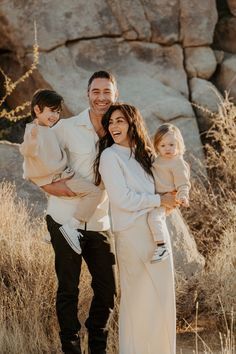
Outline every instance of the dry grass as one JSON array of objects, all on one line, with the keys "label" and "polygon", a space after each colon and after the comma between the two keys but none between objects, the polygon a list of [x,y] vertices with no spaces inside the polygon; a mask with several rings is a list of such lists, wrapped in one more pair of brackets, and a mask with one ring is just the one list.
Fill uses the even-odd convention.
[{"label": "dry grass", "polygon": [[203,309],[223,314],[218,299],[220,297],[227,315],[229,315],[232,308],[236,303],[236,282],[235,278],[236,262],[236,107],[229,101],[227,94],[225,99],[220,102],[219,112],[212,117],[213,125],[208,133],[207,137],[211,143],[206,145],[206,165],[208,172],[208,179],[198,180],[193,184],[192,199],[191,209],[185,215],[194,235],[199,248],[202,254],[204,254],[207,260],[207,265],[205,275],[199,282],[199,288],[205,307]]},{"label": "dry grass", "polygon": [[[55,312],[55,303],[56,281],[54,273],[54,259],[53,252],[50,246],[41,241],[46,232],[45,222],[42,218],[30,219],[29,211],[24,203],[16,199],[15,187],[9,183],[2,183],[0,186],[0,198],[1,202],[0,213],[0,245],[1,249],[0,258],[0,350],[0,354],[60,353],[58,335],[58,327]],[[84,322],[91,296],[91,292],[89,286],[90,278],[84,265],[81,282],[80,310],[81,308],[80,316]]]}]

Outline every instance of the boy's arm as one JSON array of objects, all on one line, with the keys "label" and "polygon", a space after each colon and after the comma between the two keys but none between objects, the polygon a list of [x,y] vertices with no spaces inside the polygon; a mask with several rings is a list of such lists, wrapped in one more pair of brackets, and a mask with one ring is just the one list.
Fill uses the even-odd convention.
[{"label": "boy's arm", "polygon": [[38,126],[35,124],[33,124],[29,126],[31,127],[27,127],[26,130],[24,137],[24,140],[19,149],[21,154],[26,157],[33,157],[37,156],[38,152],[39,144],[39,135]]}]

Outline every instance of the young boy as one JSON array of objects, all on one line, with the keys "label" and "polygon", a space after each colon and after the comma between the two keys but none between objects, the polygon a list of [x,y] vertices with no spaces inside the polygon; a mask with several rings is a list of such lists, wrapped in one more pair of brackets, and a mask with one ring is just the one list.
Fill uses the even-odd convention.
[{"label": "young boy", "polygon": [[[158,128],[154,138],[154,146],[158,155],[152,166],[152,170],[154,178],[156,192],[162,194],[169,192],[176,191],[176,199],[180,205],[188,208],[189,204],[190,176],[189,165],[184,161],[183,156],[185,149],[184,141],[180,131],[178,128],[171,124],[163,124]],[[165,225],[166,209],[162,207],[156,208],[151,211],[148,216],[148,223],[157,246],[151,259],[151,263],[153,263],[164,260],[169,254],[168,248],[165,241]]]},{"label": "young boy", "polygon": [[75,252],[81,254],[80,239],[83,235],[76,230],[80,228],[82,222],[87,222],[96,210],[97,205],[101,202],[102,190],[83,178],[77,173],[75,174],[68,164],[66,152],[60,147],[55,132],[51,127],[57,123],[59,119],[63,101],[62,97],[54,91],[43,89],[35,92],[32,99],[31,106],[31,114],[33,119],[33,123],[27,124],[24,137],[24,141],[20,147],[20,152],[24,157],[23,170],[24,172],[23,177],[40,186],[46,185],[59,180],[65,180],[68,187],[77,195],[82,196],[83,208],[78,209],[74,216],[60,227],[60,231]]}]

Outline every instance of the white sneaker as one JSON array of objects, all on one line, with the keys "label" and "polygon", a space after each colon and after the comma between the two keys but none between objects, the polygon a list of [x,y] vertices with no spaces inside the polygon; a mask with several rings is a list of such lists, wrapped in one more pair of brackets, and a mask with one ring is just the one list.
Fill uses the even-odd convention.
[{"label": "white sneaker", "polygon": [[155,250],[150,262],[152,263],[156,263],[157,262],[162,261],[168,257],[169,255],[169,251],[165,243],[164,245],[158,246],[157,247]]},{"label": "white sneaker", "polygon": [[63,224],[59,229],[62,234],[70,246],[76,253],[81,254],[82,251],[81,248],[79,239],[84,236],[81,233],[75,229],[71,228],[68,224]]}]

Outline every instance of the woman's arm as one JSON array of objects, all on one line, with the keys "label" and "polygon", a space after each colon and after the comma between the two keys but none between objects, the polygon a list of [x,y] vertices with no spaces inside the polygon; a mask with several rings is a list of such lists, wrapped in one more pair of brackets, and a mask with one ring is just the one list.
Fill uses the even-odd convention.
[{"label": "woman's arm", "polygon": [[140,193],[133,190],[128,186],[124,175],[118,160],[117,155],[110,150],[105,150],[101,156],[99,168],[100,173],[109,197],[110,202],[117,206],[121,209],[129,211],[136,211],[148,208],[156,207],[160,207],[160,197],[158,194]]}]

